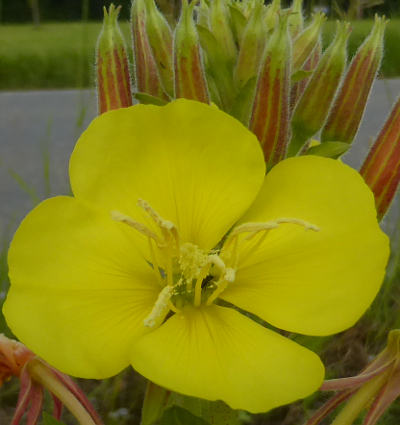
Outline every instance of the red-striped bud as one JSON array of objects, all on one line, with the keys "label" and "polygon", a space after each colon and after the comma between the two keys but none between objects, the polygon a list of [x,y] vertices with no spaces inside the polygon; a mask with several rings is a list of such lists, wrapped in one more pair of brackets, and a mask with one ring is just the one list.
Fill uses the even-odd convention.
[{"label": "red-striped bud", "polygon": [[293,71],[299,70],[313,51],[319,40],[320,39],[321,27],[326,18],[324,14],[320,13],[316,13],[313,18],[312,23],[302,32],[297,36],[293,43]]},{"label": "red-striped bud", "polygon": [[232,64],[236,63],[237,55],[237,50],[232,30],[230,19],[230,14],[226,2],[223,0],[214,0],[210,5],[210,22],[211,30],[217,41],[222,47],[222,51],[227,61]]},{"label": "red-striped bud", "polygon": [[250,129],[255,133],[259,140],[263,149],[265,158],[268,169],[284,158],[285,153],[288,140],[289,128],[289,112],[290,74],[291,44],[287,26],[287,15],[281,19],[266,48],[259,76],[250,125]]},{"label": "red-striped bud", "polygon": [[319,38],[318,42],[313,51],[305,63],[302,69],[306,73],[310,72],[310,75],[296,82],[293,81],[293,86],[291,90],[291,98],[290,103],[292,111],[304,92],[307,85],[310,80],[312,71],[315,70],[321,58],[322,54],[322,43]]},{"label": "red-striped bud", "polygon": [[108,11],[104,7],[104,15],[103,28],[99,36],[97,44],[97,59],[96,64],[97,84],[98,108],[100,114],[113,109],[132,106],[131,82],[126,45],[117,21],[120,7],[116,8],[111,4]]},{"label": "red-striped bud", "polygon": [[293,113],[292,122],[292,138],[289,149],[289,156],[296,155],[300,150],[306,141],[316,133],[323,126],[336,93],[343,73],[346,65],[347,53],[346,48],[350,30],[349,23],[340,23],[337,28],[337,32],[335,38],[322,57]]},{"label": "red-striped bud", "polygon": [[360,171],[366,182],[373,192],[375,197],[378,218],[382,220],[390,205],[400,181],[400,98],[399,98],[373,146],[368,155]]},{"label": "red-striped bud", "polygon": [[175,98],[184,98],[196,100],[207,103],[209,102],[209,98],[205,74],[200,51],[200,44],[197,29],[193,17],[193,10],[195,3],[188,4],[187,0],[183,0],[181,16],[175,31],[175,50],[174,62],[175,70]]},{"label": "red-striped bud", "polygon": [[146,6],[144,0],[134,0],[132,5],[131,14],[132,35],[133,41],[133,48],[135,67],[135,82],[137,91],[143,93],[159,98],[167,99],[168,97],[164,92],[154,56],[153,55],[146,29],[147,23],[147,19]]},{"label": "red-striped bud", "polygon": [[155,4],[154,0],[146,0],[147,12],[146,28],[148,37],[157,66],[162,83],[165,90],[169,96],[173,96],[174,85],[173,66],[173,55],[172,50],[173,42],[171,29],[168,23]]},{"label": "red-striped bud", "polygon": [[380,65],[383,53],[383,40],[386,23],[385,18],[376,17],[374,26],[369,36],[360,47],[357,52],[350,65],[334,106],[329,116],[325,127],[322,132],[321,137],[322,141],[328,141],[333,140],[347,143],[351,143],[354,139],[359,127],[373,83]]},{"label": "red-striped bud", "polygon": [[257,75],[258,70],[265,46],[267,37],[267,30],[264,24],[264,13],[265,9],[262,3],[258,2],[255,6],[249,19],[243,34],[240,49],[239,55],[234,74],[235,81],[240,88],[251,78]]}]

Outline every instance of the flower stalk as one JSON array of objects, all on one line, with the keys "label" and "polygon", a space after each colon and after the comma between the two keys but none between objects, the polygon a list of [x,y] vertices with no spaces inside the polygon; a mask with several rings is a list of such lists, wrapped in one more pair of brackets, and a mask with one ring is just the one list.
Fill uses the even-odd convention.
[{"label": "flower stalk", "polygon": [[337,391],[337,394],[329,400],[308,420],[306,425],[317,425],[342,403],[347,401],[347,403],[333,421],[331,425],[352,425],[364,410],[368,411],[362,425],[375,425],[389,406],[400,396],[400,330],[392,330],[389,334],[386,348],[357,376],[339,379],[325,381],[319,390],[326,391]]},{"label": "flower stalk", "polygon": [[23,345],[0,334],[0,385],[13,377],[18,377],[21,383],[17,405],[11,424],[19,425],[26,413],[26,425],[36,425],[39,421],[43,406],[44,394],[45,389],[49,391],[53,399],[54,405],[53,415],[58,421],[61,417],[63,406],[67,407],[71,414],[76,418],[80,425],[103,425],[103,422],[83,392],[70,377],[51,367]]}]

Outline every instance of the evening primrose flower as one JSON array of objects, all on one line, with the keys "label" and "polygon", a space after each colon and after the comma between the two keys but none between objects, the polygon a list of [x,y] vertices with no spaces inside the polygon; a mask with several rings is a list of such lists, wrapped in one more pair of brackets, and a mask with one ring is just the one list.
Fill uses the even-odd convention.
[{"label": "evening primrose flower", "polygon": [[106,378],[119,372],[130,364],[149,380],[172,391],[210,400],[223,400],[233,408],[261,412],[308,395],[320,386],[324,373],[322,362],[313,352],[261,325],[257,317],[283,330],[311,335],[328,335],[351,327],[368,307],[380,287],[388,255],[388,240],[378,227],[373,195],[357,172],[338,161],[314,156],[291,158],[276,165],[266,176],[263,154],[256,137],[236,120],[212,106],[182,99],[163,106],[141,105],[108,112],[95,119],[78,141],[70,162],[70,174],[73,197],[60,196],[44,201],[27,216],[16,233],[9,252],[11,288],[3,309],[9,326],[24,343],[51,364],[68,374],[88,378]]}]

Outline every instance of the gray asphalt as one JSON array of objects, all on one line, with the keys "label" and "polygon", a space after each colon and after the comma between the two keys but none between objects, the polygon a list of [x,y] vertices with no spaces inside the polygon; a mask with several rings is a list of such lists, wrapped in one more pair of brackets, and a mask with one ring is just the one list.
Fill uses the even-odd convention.
[{"label": "gray asphalt", "polygon": [[[96,99],[93,91],[68,91],[0,92],[0,241],[8,240],[23,217],[33,206],[36,201],[57,194],[69,194],[68,178],[68,160],[78,136],[96,114]],[[360,166],[374,137],[381,127],[392,105],[400,93],[400,80],[376,81],[361,128],[351,151],[343,160],[356,168]],[[48,178],[45,177],[46,164],[50,164]],[[393,219],[384,225],[391,231]]]}]

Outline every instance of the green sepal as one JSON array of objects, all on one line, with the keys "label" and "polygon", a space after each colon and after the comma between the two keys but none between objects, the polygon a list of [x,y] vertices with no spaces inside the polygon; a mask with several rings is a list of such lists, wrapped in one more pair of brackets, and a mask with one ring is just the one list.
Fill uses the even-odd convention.
[{"label": "green sepal", "polygon": [[230,67],[237,61],[237,50],[231,25],[230,19],[231,19],[226,0],[213,0],[210,4],[210,25],[211,31],[222,48],[221,51],[226,61],[230,63]]},{"label": "green sepal", "polygon": [[219,92],[221,101],[222,110],[229,111],[231,107],[236,94],[236,92],[233,80],[232,66],[227,62],[221,45],[217,41],[215,37],[211,31],[201,25],[197,25],[198,34],[199,36],[200,44],[205,53],[205,62],[206,74],[211,75]]},{"label": "green sepal", "polygon": [[300,82],[301,81],[309,77],[313,74],[314,70],[310,71],[304,70],[297,70],[299,71],[295,71],[291,76],[291,79],[292,83]]},{"label": "green sepal", "polygon": [[228,6],[230,14],[231,20],[232,29],[236,42],[240,45],[242,38],[244,30],[247,24],[247,20],[246,18],[236,5],[235,3]]},{"label": "green sepal", "polygon": [[231,115],[240,121],[246,126],[248,127],[252,108],[257,80],[256,76],[247,81],[247,82],[239,91],[235,99],[230,112]]},{"label": "green sepal", "polygon": [[312,147],[307,150],[306,155],[313,155],[331,158],[336,159],[343,155],[349,149],[350,145],[347,143],[336,141],[328,141]]},{"label": "green sepal", "polygon": [[141,104],[149,104],[153,105],[162,106],[166,105],[168,102],[167,100],[145,93],[141,92],[137,92],[133,94],[133,97],[138,100]]}]

